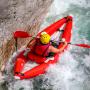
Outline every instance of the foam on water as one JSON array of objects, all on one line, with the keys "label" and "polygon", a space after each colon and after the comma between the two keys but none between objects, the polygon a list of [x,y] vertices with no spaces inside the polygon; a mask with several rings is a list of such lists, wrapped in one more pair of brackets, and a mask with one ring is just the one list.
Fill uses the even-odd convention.
[{"label": "foam on water", "polygon": [[[90,80],[88,80],[88,76],[85,72],[85,68],[87,68],[82,66],[78,63],[78,61],[74,59],[74,56],[73,58],[70,52],[65,52],[63,56],[62,55],[62,59],[58,60],[61,62],[59,63],[58,63],[55,65],[50,66],[50,67],[47,74],[46,74],[44,79],[46,80],[47,76],[48,78],[48,79],[46,83],[48,83],[48,86],[46,85],[43,86],[48,88],[46,89],[50,88],[49,86],[51,85],[53,90],[89,90],[90,88],[87,84],[87,86],[89,87],[86,87],[85,83]],[[84,58],[85,60],[88,58]],[[85,89],[85,87],[87,88],[89,89]],[[89,70],[88,73],[90,74]],[[89,64],[88,65],[90,66],[90,64]],[[89,62],[90,63],[90,61],[87,62]],[[86,83],[88,84],[90,83]]]},{"label": "foam on water", "polygon": [[88,0],[77,0],[79,1],[75,0],[68,0],[70,1],[65,0],[61,1],[62,0],[54,0],[54,2],[51,7],[50,12],[48,15],[54,15],[54,16],[58,14],[63,13],[66,11],[67,11],[67,10],[70,6],[71,4],[76,5],[80,6],[78,7],[83,7],[87,8],[90,7],[90,1]]}]

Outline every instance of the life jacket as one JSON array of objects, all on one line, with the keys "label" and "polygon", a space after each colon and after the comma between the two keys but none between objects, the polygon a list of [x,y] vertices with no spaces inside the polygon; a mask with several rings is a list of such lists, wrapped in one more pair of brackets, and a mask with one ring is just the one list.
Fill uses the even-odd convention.
[{"label": "life jacket", "polygon": [[41,56],[45,57],[48,56],[49,52],[48,49],[50,45],[50,43],[46,44],[43,44],[41,43],[39,37],[36,41],[36,43],[34,49],[34,53]]}]

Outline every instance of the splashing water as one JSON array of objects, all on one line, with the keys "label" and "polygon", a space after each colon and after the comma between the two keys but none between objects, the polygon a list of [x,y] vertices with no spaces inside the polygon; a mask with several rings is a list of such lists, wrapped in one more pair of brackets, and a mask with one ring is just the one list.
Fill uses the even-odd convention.
[{"label": "splashing water", "polygon": [[[53,65],[50,66],[47,73],[43,75],[36,77],[33,79],[28,80],[16,81],[12,79],[8,79],[8,89],[11,90],[90,90],[90,49],[85,49],[80,47],[70,46],[70,49],[64,53],[62,57],[57,64]],[[45,28],[53,22],[65,16],[72,14],[73,16],[73,21],[74,21],[73,25],[72,42],[75,43],[83,43],[90,44],[90,8],[90,0],[68,0],[54,0],[54,1],[46,18],[44,22],[41,27],[41,29]],[[10,61],[8,67],[8,72],[12,70],[11,69],[12,65],[10,65]],[[31,66],[35,66],[34,64]],[[11,76],[12,78],[12,75]]]}]

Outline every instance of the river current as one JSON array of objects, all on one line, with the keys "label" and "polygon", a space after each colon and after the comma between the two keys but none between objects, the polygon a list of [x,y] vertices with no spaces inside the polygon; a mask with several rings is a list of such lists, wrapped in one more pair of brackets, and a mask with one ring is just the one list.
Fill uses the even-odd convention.
[{"label": "river current", "polygon": [[[69,50],[64,53],[62,57],[57,64],[53,65],[50,66],[47,73],[44,75],[39,76],[35,78],[29,80],[25,80],[19,81],[21,80],[16,81],[12,81],[14,80],[8,78],[8,82],[6,82],[6,83],[8,90],[85,90],[90,90],[90,49],[86,49],[86,48],[79,47],[72,45],[71,44]],[[50,8],[48,13],[42,25],[41,26],[41,30],[49,25],[53,22],[60,19],[61,18],[68,15],[72,15],[73,17],[73,27],[72,38],[71,42],[77,44],[81,43],[86,44],[90,44],[90,0],[54,0],[54,1],[51,7]],[[9,72],[12,66],[11,64],[10,66],[10,61],[7,67],[9,68],[8,71]],[[31,67],[36,66],[33,63]],[[12,59],[12,55],[11,57],[10,60]],[[4,90],[7,90],[7,89],[4,88]],[[14,57],[15,55],[15,54],[13,55]],[[27,65],[26,65],[27,67],[29,66]]]}]

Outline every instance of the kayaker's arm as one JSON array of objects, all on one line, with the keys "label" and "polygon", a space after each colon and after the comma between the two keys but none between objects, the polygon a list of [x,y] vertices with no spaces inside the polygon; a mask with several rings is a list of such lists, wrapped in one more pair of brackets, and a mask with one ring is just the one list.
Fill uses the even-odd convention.
[{"label": "kayaker's arm", "polygon": [[59,53],[63,51],[67,44],[66,40],[63,44],[63,46],[59,49],[52,46],[49,47],[49,51],[55,53]]}]

